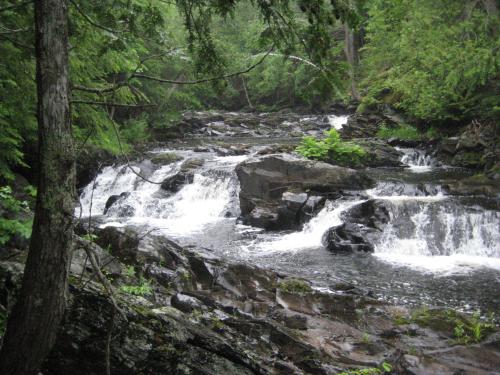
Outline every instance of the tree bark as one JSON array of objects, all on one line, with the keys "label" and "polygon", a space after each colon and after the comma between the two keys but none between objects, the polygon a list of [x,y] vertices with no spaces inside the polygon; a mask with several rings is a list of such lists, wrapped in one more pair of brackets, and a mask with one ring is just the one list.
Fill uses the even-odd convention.
[{"label": "tree bark", "polygon": [[57,331],[64,313],[73,233],[73,211],[76,194],[75,187],[75,163],[70,121],[68,59],[67,0],[35,0],[38,113],[39,165],[38,190],[32,234],[20,295],[9,316],[5,335],[0,353],[0,375],[28,375],[35,374],[55,342]]},{"label": "tree bark", "polygon": [[353,99],[358,100],[361,98],[357,89],[357,80],[356,73],[359,61],[359,56],[360,38],[359,34],[351,29],[347,23],[344,23],[344,30],[345,37],[344,50],[346,58],[349,65],[349,72],[351,84],[351,95]]}]

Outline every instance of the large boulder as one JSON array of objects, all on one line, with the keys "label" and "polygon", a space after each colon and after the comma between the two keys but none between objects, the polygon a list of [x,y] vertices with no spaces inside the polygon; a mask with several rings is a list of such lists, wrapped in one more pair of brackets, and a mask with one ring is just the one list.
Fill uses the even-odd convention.
[{"label": "large boulder", "polygon": [[379,167],[402,167],[401,158],[403,154],[394,147],[384,141],[375,139],[360,139],[355,141],[355,143],[363,147],[367,155],[362,159],[362,166],[374,168]]},{"label": "large boulder", "polygon": [[311,215],[311,210],[319,209],[324,201],[321,196],[337,193],[346,190],[361,190],[372,186],[373,182],[362,172],[321,162],[306,160],[287,155],[270,155],[247,160],[236,167],[236,171],[240,184],[240,205],[243,222],[268,229],[286,229],[295,227]]},{"label": "large boulder", "polygon": [[193,159],[188,159],[182,163],[179,171],[173,175],[168,177],[162,182],[161,187],[164,190],[175,193],[179,191],[184,185],[193,183],[194,179],[194,172],[197,168],[201,167],[204,163],[204,159],[192,158]]},{"label": "large boulder", "polygon": [[103,214],[106,215],[109,209],[118,202],[122,200],[127,198],[130,194],[129,192],[122,192],[122,193],[118,195],[111,195],[108,199],[105,204],[105,208],[104,209]]},{"label": "large boulder", "polygon": [[371,199],[354,206],[344,213],[342,216],[344,223],[329,229],[323,236],[322,241],[323,245],[329,250],[335,252],[352,252],[357,251],[374,252],[374,242],[385,226],[390,220],[390,215],[388,209],[384,206],[382,201]]},{"label": "large boulder", "polygon": [[362,225],[353,223],[344,223],[344,224],[331,228],[323,235],[322,242],[325,247],[329,250],[336,253],[342,253],[359,251],[370,252],[374,252],[374,247],[371,240],[371,231]]}]

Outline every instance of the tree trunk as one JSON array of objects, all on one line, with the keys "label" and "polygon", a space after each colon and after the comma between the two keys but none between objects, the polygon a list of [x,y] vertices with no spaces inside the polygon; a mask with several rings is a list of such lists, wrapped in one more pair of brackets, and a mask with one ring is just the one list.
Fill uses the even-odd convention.
[{"label": "tree trunk", "polygon": [[73,214],[75,194],[75,163],[70,121],[69,94],[68,59],[67,0],[35,0],[37,78],[39,157],[39,168],[38,191],[32,235],[20,295],[8,318],[7,328],[0,354],[0,375],[30,375],[36,373],[55,342],[57,331],[65,309],[65,305],[73,229]]},{"label": "tree trunk", "polygon": [[344,23],[344,30],[345,37],[344,50],[346,58],[349,65],[349,72],[351,84],[351,95],[353,99],[359,100],[360,96],[357,87],[357,80],[356,73],[359,61],[360,36],[359,33],[351,29],[347,23]]}]

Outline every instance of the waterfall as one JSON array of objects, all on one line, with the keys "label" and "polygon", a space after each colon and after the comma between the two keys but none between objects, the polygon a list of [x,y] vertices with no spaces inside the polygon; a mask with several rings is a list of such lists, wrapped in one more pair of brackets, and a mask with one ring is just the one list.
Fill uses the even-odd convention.
[{"label": "waterfall", "polygon": [[328,117],[328,121],[331,127],[337,130],[340,130],[346,124],[349,117],[350,116],[344,115],[339,115],[341,116],[335,115],[329,115]]},{"label": "waterfall", "polygon": [[[172,193],[162,190],[159,184],[152,184],[142,179],[135,174],[125,165],[105,167],[96,178],[95,188],[91,184],[84,189],[80,199],[82,207],[83,217],[88,216],[92,200],[92,216],[102,215],[108,198],[112,195],[127,194],[111,206],[104,217],[105,222],[104,226],[109,225],[125,224],[144,225],[155,229],[164,234],[174,236],[181,236],[202,231],[206,225],[214,223],[228,215],[234,217],[239,214],[238,195],[238,182],[234,172],[234,166],[248,156],[212,157],[206,161],[205,165],[194,172],[193,182],[185,185],[176,193]],[[182,161],[157,168],[148,176],[149,180],[158,182],[178,172]],[[133,166],[135,171],[139,172],[140,168]],[[79,215],[78,207],[75,215]]]},{"label": "waterfall", "polygon": [[419,269],[438,272],[452,272],[460,270],[464,271],[476,266],[486,266],[500,270],[500,232],[499,228],[500,216],[499,212],[476,207],[470,207],[464,206],[452,199],[429,202],[409,199],[403,199],[399,201],[384,201],[391,214],[391,220],[375,245],[375,255],[386,261],[415,267]]},{"label": "waterfall", "polygon": [[279,238],[274,238],[268,241],[257,244],[256,248],[260,252],[280,252],[297,250],[322,246],[322,241],[323,234],[330,228],[342,224],[341,214],[351,207],[363,202],[359,200],[355,201],[343,201],[327,201],[324,208],[313,218],[307,223],[306,223],[301,231],[279,236]]},{"label": "waterfall", "polygon": [[403,152],[403,157],[402,155],[401,162],[406,165],[407,165],[412,172],[419,173],[428,172],[434,167],[438,165],[437,161],[427,154],[422,150],[411,148],[398,148],[397,146],[396,150]]}]

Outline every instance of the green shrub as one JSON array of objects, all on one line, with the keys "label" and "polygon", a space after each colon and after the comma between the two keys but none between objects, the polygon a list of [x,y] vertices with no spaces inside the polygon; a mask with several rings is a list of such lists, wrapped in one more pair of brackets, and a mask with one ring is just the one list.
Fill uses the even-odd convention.
[{"label": "green shrub", "polygon": [[147,279],[140,278],[139,283],[138,285],[125,285],[121,286],[120,290],[124,293],[139,296],[148,296],[152,295],[153,290],[150,281],[146,280]]},{"label": "green shrub", "polygon": [[403,125],[398,127],[394,127],[394,128],[383,125],[377,133],[377,137],[384,139],[396,138],[402,140],[421,140],[422,136],[417,129],[411,126],[407,125]]},{"label": "green shrub", "polygon": [[0,245],[3,245],[9,241],[13,236],[18,235],[24,238],[29,238],[31,235],[32,219],[20,219],[17,217],[30,211],[28,203],[29,202],[17,200],[12,194],[12,190],[10,186],[0,187],[0,211],[2,211],[2,217],[0,217]]},{"label": "green shrub", "polygon": [[361,369],[358,369],[346,371],[339,373],[339,375],[376,375],[388,373],[392,372],[392,366],[391,364],[387,362],[383,362],[379,367],[373,367]]},{"label": "green shrub", "polygon": [[307,136],[303,138],[301,143],[296,149],[297,152],[303,156],[309,159],[328,161],[333,161],[342,164],[352,164],[356,165],[361,163],[366,153],[362,147],[353,143],[342,141],[338,132],[335,128],[325,132],[326,138],[324,139],[317,139],[311,136]]}]

